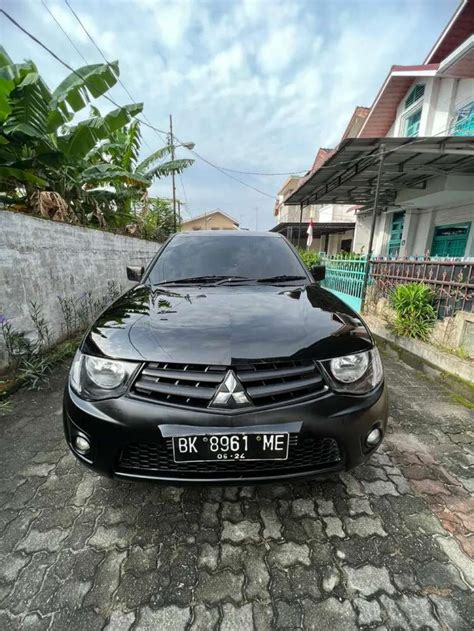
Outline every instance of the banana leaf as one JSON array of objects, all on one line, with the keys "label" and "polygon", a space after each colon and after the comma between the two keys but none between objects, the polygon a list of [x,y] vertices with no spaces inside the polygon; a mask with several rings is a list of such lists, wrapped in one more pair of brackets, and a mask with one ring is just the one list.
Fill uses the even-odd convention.
[{"label": "banana leaf", "polygon": [[79,111],[88,104],[91,99],[101,96],[116,84],[119,74],[118,62],[116,61],[111,63],[90,65],[82,67],[67,76],[53,92],[51,106],[53,110],[61,103],[67,103],[71,109],[75,112]]},{"label": "banana leaf", "polygon": [[26,183],[33,184],[41,188],[45,188],[48,184],[47,181],[27,171],[20,169],[13,168],[9,167],[0,166],[0,179],[15,180],[22,183]]},{"label": "banana leaf", "polygon": [[81,183],[86,184],[114,184],[118,182],[147,189],[150,185],[150,181],[142,176],[129,172],[122,168],[111,164],[97,164],[86,169],[81,173],[80,178]]}]

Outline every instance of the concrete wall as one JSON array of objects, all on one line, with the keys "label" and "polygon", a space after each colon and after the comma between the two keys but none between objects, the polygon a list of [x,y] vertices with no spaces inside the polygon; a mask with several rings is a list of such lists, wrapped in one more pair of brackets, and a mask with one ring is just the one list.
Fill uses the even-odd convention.
[{"label": "concrete wall", "polygon": [[[63,319],[58,296],[79,298],[84,292],[91,291],[96,298],[106,295],[108,282],[113,281],[125,289],[133,284],[126,279],[126,265],[146,265],[160,248],[158,243],[62,223],[2,210],[0,214],[0,313],[11,321],[16,330],[27,332],[32,332],[28,306],[30,301],[35,301],[40,305],[53,335],[53,339],[59,339],[63,333]],[[0,366],[5,365],[6,359],[2,350],[3,342],[0,335]]]}]

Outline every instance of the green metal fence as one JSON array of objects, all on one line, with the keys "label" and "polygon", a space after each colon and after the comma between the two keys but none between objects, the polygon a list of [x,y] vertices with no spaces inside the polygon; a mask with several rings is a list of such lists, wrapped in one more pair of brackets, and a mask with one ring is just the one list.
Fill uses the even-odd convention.
[{"label": "green metal fence", "polygon": [[339,257],[323,256],[322,263],[326,268],[326,276],[321,285],[339,297],[355,310],[360,312],[361,306],[362,291],[364,272],[366,261],[365,257],[350,259],[343,259]]}]

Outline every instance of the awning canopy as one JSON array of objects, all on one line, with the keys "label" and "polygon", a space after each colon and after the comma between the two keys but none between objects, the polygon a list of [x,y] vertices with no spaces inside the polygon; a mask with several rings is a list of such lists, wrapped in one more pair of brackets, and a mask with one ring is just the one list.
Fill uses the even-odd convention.
[{"label": "awning canopy", "polygon": [[368,205],[373,199],[379,160],[379,152],[381,143],[385,146],[385,156],[381,178],[380,205],[389,205],[394,203],[398,191],[402,189],[423,189],[430,178],[453,174],[474,176],[474,136],[453,136],[412,138],[353,138],[344,140],[334,154],[284,201],[285,205],[303,205],[328,203]]},{"label": "awning canopy", "polygon": [[[355,222],[327,222],[325,223],[313,222],[313,237],[318,239],[321,235],[342,233],[355,228]],[[306,235],[309,222],[308,220],[304,220],[301,224],[298,222],[283,222],[272,228],[270,231],[280,233],[286,236],[292,236],[296,238],[300,238]]]}]

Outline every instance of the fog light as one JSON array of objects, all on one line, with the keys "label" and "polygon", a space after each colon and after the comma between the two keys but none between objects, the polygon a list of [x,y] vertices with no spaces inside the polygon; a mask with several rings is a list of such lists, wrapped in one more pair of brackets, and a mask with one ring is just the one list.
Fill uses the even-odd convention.
[{"label": "fog light", "polygon": [[90,443],[89,442],[84,436],[80,435],[79,435],[75,437],[74,442],[75,449],[80,453],[82,454],[86,454],[90,451],[91,447]]},{"label": "fog light", "polygon": [[375,446],[380,443],[380,442],[382,438],[382,433],[380,429],[376,428],[371,430],[368,434],[366,438],[366,445],[371,447]]}]

